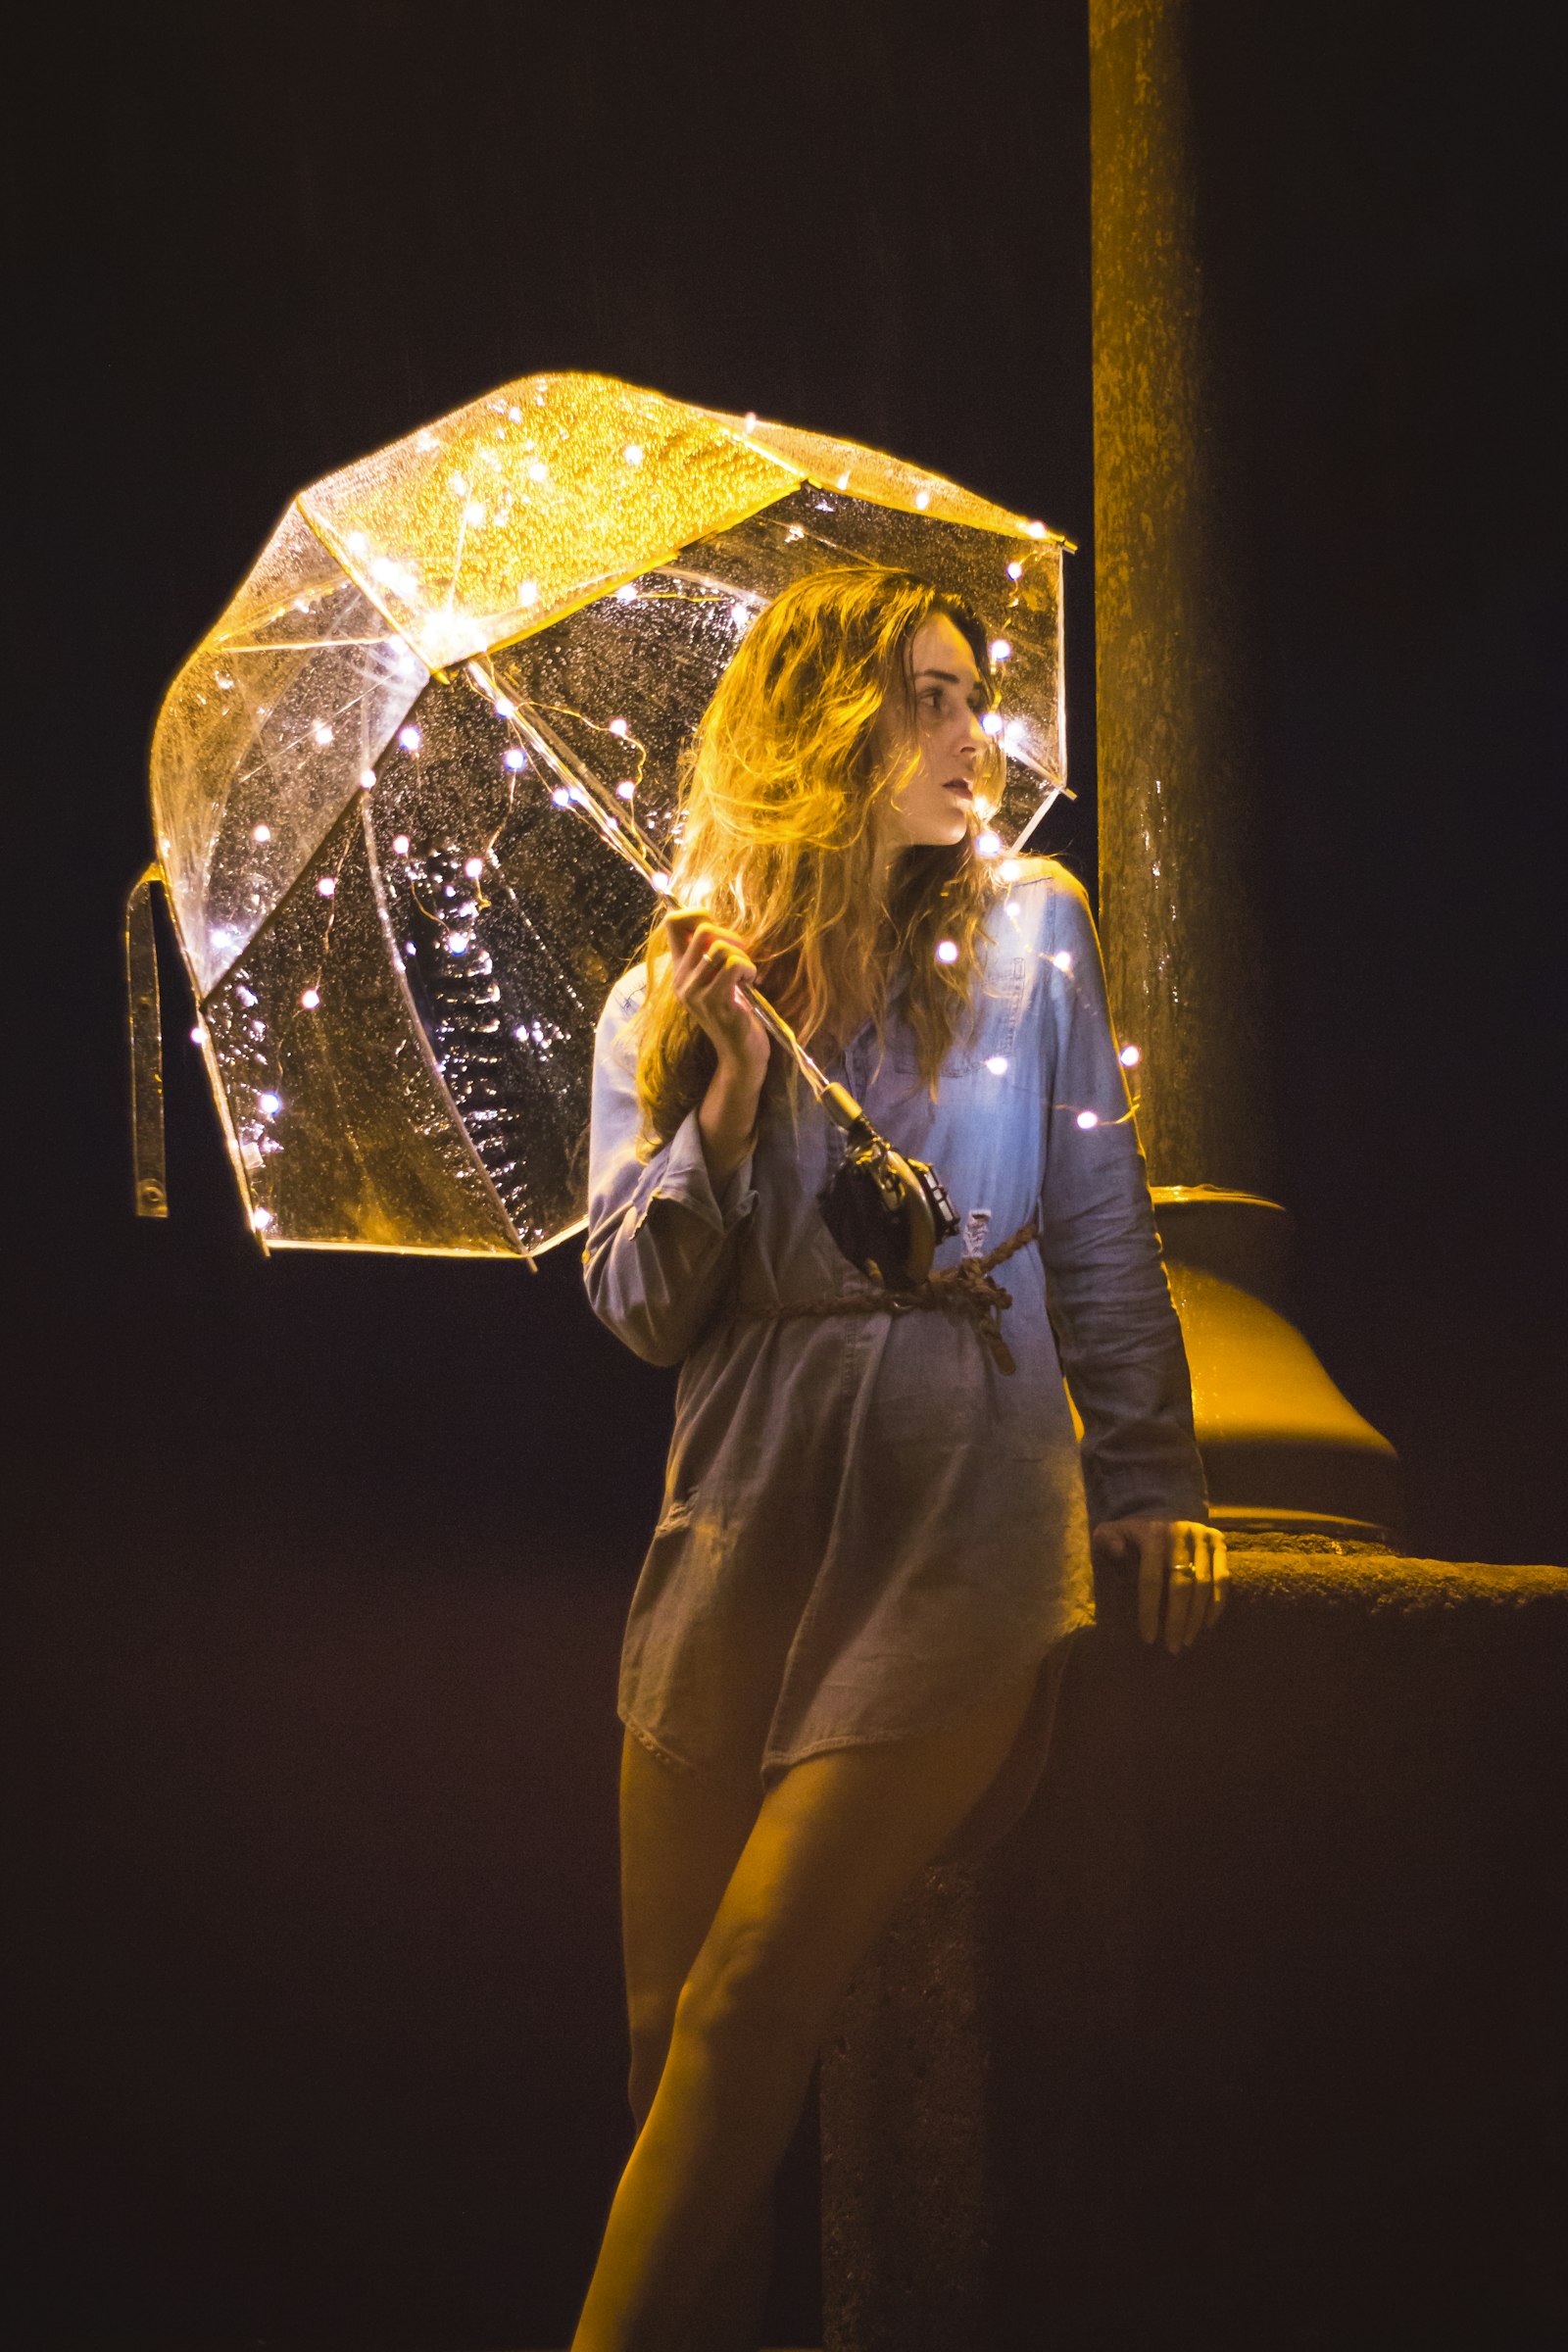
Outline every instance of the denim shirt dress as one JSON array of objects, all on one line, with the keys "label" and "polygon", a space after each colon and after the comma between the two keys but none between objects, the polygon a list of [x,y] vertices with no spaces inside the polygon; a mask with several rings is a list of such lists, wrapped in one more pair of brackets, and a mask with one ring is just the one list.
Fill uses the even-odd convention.
[{"label": "denim shirt dress", "polygon": [[[976,1023],[948,1056],[934,1102],[896,1009],[879,1040],[868,1023],[831,1067],[898,1151],[935,1165],[963,1227],[937,1254],[938,1267],[995,1249],[1036,1216],[1041,1236],[996,1272],[1012,1302],[1001,1321],[1017,1371],[1004,1374],[969,1321],[933,1311],[779,1317],[747,1313],[866,1289],[829,1236],[816,1201],[843,1147],[805,1088],[768,1085],[754,1156],[720,1189],[709,1181],[695,1110],[651,1157],[639,1156],[635,1024],[645,982],[640,965],[612,989],[596,1040],[585,1273],[594,1312],[643,1358],[681,1369],[662,1513],[630,1605],[618,1704],[625,1726],[667,1764],[769,1785],[797,1762],[831,1749],[915,1738],[954,1723],[1093,1620],[1089,1528],[1127,1515],[1201,1519],[1207,1514],[1186,1363],[1106,1002],[1099,948],[1083,889],[1054,861],[1027,859],[994,903],[981,946]],[[1047,1673],[1006,1811],[1016,1813],[1043,1760],[1056,1675]]]}]

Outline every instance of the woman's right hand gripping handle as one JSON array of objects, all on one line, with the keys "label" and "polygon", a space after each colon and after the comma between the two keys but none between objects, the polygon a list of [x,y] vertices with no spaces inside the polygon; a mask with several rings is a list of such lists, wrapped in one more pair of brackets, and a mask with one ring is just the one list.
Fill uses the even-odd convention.
[{"label": "woman's right hand gripping handle", "polygon": [[739,992],[741,983],[755,982],[758,971],[741,940],[714,923],[704,909],[674,908],[664,918],[672,958],[672,985],[678,999],[714,1045],[718,1062],[699,1110],[699,1129],[710,1181],[720,1186],[741,1166],[754,1148],[760,1099],[772,1046],[768,1034]]}]

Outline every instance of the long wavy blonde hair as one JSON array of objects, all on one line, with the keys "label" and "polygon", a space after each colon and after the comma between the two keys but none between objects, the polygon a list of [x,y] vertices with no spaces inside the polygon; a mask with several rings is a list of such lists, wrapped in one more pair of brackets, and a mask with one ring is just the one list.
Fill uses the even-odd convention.
[{"label": "long wavy blonde hair", "polygon": [[[677,905],[700,905],[749,944],[765,992],[814,1051],[841,1044],[868,1017],[880,1036],[895,1002],[914,1033],[921,1075],[931,1090],[973,1004],[977,938],[994,892],[970,833],[956,847],[910,847],[898,854],[883,883],[879,844],[885,808],[913,772],[920,757],[908,652],[915,632],[932,616],[945,613],[966,638],[988,696],[993,688],[985,628],[966,605],[906,571],[861,565],[819,573],[783,590],[751,626],[720,680],[686,760],[672,895]],[[676,998],[662,919],[655,923],[647,950],[648,987],[639,1028],[638,1090],[649,1150],[668,1138],[705,1093],[715,1064],[714,1049]],[[1001,794],[1003,756],[992,749],[975,779],[978,798]],[[956,958],[937,959],[940,939],[957,947]]]}]

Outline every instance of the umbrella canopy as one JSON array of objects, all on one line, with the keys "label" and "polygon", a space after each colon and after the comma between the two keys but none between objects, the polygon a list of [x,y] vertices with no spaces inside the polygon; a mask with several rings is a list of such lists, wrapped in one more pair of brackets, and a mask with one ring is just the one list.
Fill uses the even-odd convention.
[{"label": "umbrella canopy", "polygon": [[672,835],[681,754],[745,628],[783,585],[853,561],[899,564],[967,597],[1003,642],[1004,788],[987,846],[1006,856],[1063,786],[1060,537],[917,467],[829,437],[695,408],[602,377],[525,377],[326,478],[294,501],[223,615],[172,682],[153,738],[152,794],[158,866],[201,1011],[198,1030],[251,1222],[263,1244],[529,1256],[581,1227],[593,1030],[611,981],[638,955],[651,917],[649,887],[609,837],[656,870]]}]

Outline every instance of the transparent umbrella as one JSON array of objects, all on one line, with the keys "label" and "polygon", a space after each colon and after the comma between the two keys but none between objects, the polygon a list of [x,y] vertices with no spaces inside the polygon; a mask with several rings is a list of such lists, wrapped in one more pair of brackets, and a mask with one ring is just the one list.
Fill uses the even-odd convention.
[{"label": "transparent umbrella", "polygon": [[582,1227],[593,1032],[611,983],[643,947],[675,824],[679,757],[742,634],[781,586],[818,569],[856,562],[900,564],[966,597],[997,630],[1006,781],[981,846],[1014,856],[1063,785],[1060,537],[917,467],[829,437],[698,409],[605,378],[571,374],[520,379],[325,479],[294,501],[228,608],[172,682],[153,738],[152,802],[158,856],[132,893],[127,918],[139,1209],[165,1214],[150,890],[162,885],[197,1000],[199,1037],[250,1223],[263,1245],[530,1257]]}]

